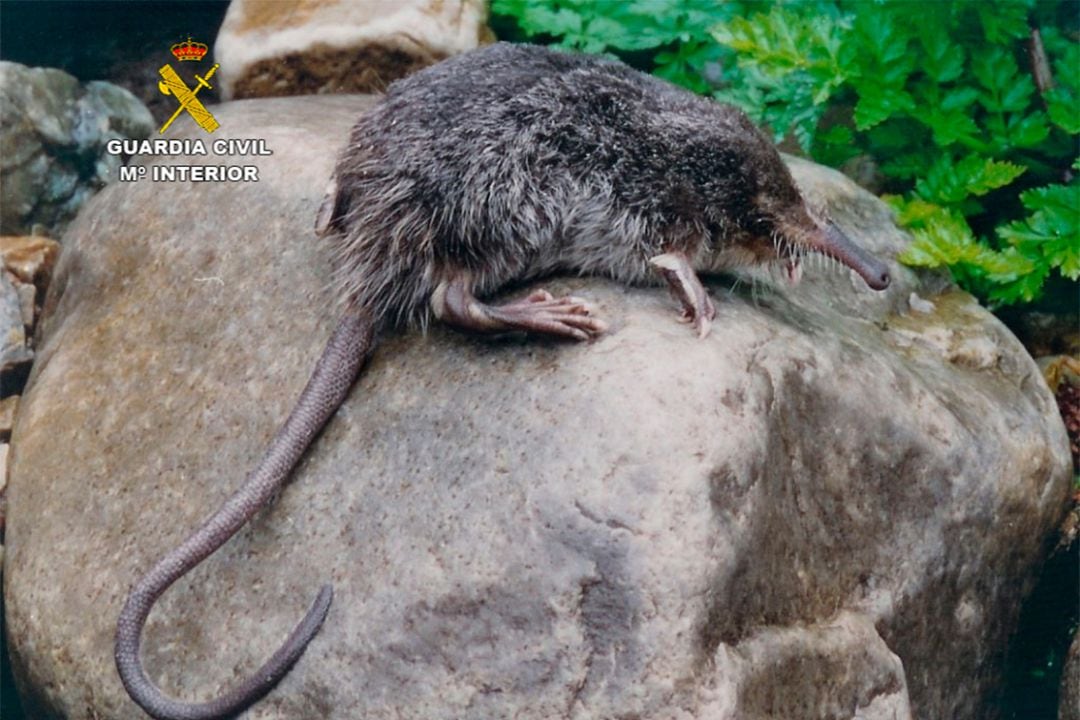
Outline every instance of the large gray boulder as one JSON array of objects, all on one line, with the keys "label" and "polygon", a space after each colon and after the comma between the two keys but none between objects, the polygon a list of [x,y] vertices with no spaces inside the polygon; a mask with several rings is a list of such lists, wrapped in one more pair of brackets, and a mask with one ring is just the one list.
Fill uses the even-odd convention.
[{"label": "large gray boulder", "polygon": [[[875,295],[846,272],[811,267],[798,288],[763,283],[737,294],[726,279],[711,284],[719,312],[711,337],[696,339],[663,288],[627,288],[597,279],[554,279],[542,284],[588,297],[613,328],[595,343],[571,344],[520,338],[484,340],[435,327],[387,337],[340,410],[279,499],[210,560],[167,592],[150,617],[142,651],[150,676],[178,698],[203,699],[226,688],[274,650],[325,580],[337,593],[325,626],[296,667],[246,718],[812,719],[993,719],[1007,638],[1067,493],[1070,469],[1064,430],[1040,372],[1011,334],[967,295],[893,264],[894,286]],[[239,102],[215,109],[222,137],[263,137],[275,154],[258,160],[259,183],[116,183],[97,196],[71,228],[51,291],[38,359],[13,432],[5,586],[13,666],[34,718],[142,717],[120,686],[111,658],[114,623],[131,581],[223,501],[254,463],[296,398],[335,322],[328,247],[311,233],[315,211],[347,128],[368,99],[344,96]],[[833,171],[792,161],[800,186],[860,243],[891,259],[905,241],[882,204]]]}]

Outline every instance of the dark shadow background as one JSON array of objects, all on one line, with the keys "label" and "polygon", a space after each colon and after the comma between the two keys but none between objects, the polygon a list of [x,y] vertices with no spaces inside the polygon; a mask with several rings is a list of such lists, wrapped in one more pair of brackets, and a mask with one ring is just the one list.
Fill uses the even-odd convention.
[{"label": "dark shadow background", "polygon": [[[164,122],[175,108],[175,100],[157,91],[158,67],[169,61],[190,86],[195,72],[205,73],[211,66],[213,45],[228,6],[228,0],[196,0],[173,2],[117,0],[3,0],[0,4],[0,59],[32,66],[60,68],[82,81],[105,80],[124,87],[145,103],[159,122]],[[189,38],[208,45],[210,52],[202,62],[178,63],[169,52],[170,46]],[[199,99],[211,103],[219,101],[216,90],[203,89]]]}]

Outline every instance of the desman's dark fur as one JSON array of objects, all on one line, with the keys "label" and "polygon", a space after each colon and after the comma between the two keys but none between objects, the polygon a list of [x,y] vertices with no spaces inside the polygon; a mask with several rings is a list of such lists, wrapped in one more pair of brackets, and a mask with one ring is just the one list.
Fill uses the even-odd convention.
[{"label": "desman's dark fur", "polygon": [[533,46],[500,43],[448,60],[391,85],[382,103],[357,121],[338,166],[327,228],[340,234],[339,279],[344,295],[389,321],[416,321],[428,310],[427,301],[446,269],[471,271],[479,294],[488,294],[510,281],[557,272],[606,275],[632,284],[652,277],[648,259],[674,249],[684,249],[701,269],[735,267],[777,257],[771,238],[814,227],[790,174],[771,142],[736,108],[710,101],[618,63],[591,56],[560,53]]}]

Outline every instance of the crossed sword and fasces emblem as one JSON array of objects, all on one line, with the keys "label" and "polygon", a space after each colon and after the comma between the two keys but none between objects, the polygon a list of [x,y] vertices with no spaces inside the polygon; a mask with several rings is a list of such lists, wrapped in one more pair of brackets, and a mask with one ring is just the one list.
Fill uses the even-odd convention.
[{"label": "crossed sword and fasces emblem", "polygon": [[214,64],[203,78],[196,74],[197,85],[191,90],[170,65],[166,64],[158,70],[163,80],[158,82],[159,91],[166,95],[172,94],[178,101],[180,105],[171,117],[159,130],[159,134],[163,133],[177,118],[185,109],[200,127],[211,133],[218,128],[219,124],[214,117],[195,96],[203,88],[212,88],[208,81],[219,68],[219,64]]}]

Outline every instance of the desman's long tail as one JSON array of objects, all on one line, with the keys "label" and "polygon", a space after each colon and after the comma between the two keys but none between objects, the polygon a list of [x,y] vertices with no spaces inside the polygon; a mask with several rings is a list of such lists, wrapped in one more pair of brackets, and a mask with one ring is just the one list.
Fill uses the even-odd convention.
[{"label": "desman's long tail", "polygon": [[207,720],[233,716],[266,694],[289,670],[321,627],[333,598],[330,585],[322,586],[311,608],[282,645],[263,666],[236,687],[207,703],[183,703],[166,696],[147,677],[139,657],[141,633],[155,601],[177,580],[222,546],[267,502],[287,478],[313,440],[345,398],[360,369],[372,349],[374,327],[369,312],[350,306],[334,331],[295,407],[269,446],[260,463],[243,484],[197,531],[163,558],[132,587],[118,620],[114,653],[116,665],[127,692],[149,715],[160,720]]}]

